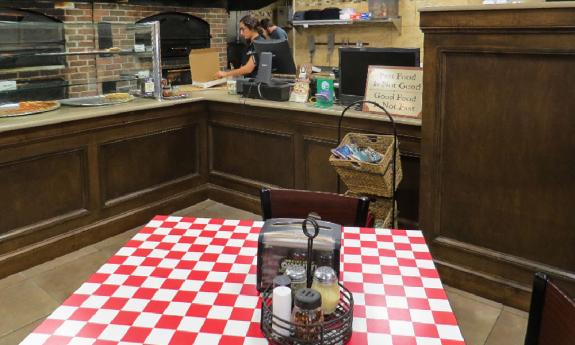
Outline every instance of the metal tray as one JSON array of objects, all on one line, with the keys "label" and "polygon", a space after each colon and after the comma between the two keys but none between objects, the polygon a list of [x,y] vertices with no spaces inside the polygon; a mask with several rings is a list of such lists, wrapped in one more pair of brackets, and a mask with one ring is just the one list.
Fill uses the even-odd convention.
[{"label": "metal tray", "polygon": [[[17,109],[19,108],[10,109],[11,111],[10,113],[8,109],[4,110],[3,111],[0,107],[0,118],[7,117],[14,117],[38,114],[51,111],[58,109],[62,105],[57,101],[46,101],[53,104],[50,107],[38,110],[30,111],[21,111]],[[29,102],[32,103],[34,102]]]},{"label": "metal tray", "polygon": [[85,107],[92,106],[106,106],[124,103],[130,102],[130,101],[134,100],[134,96],[130,95],[128,98],[124,99],[117,100],[113,99],[106,99],[106,95],[100,95],[98,96],[94,96],[74,98],[69,99],[61,100],[61,104],[71,106],[81,106]]},{"label": "metal tray", "polygon": [[162,99],[165,100],[173,100],[184,99],[188,97],[187,95],[176,95],[172,96],[162,96]]}]

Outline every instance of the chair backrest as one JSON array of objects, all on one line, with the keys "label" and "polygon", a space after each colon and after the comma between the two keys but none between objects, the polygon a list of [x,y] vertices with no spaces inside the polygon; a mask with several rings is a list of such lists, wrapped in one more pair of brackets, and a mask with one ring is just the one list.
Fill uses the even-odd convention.
[{"label": "chair backrest", "polygon": [[562,291],[542,273],[537,273],[534,279],[532,296],[527,331],[525,341],[525,345],[570,345],[575,344],[575,301]]},{"label": "chair backrest", "polygon": [[264,189],[260,192],[262,211],[262,216],[264,220],[271,218],[306,218],[310,212],[316,212],[323,220],[346,226],[368,226],[367,221],[368,217],[369,199],[365,197],[360,198],[330,193],[285,189]]}]

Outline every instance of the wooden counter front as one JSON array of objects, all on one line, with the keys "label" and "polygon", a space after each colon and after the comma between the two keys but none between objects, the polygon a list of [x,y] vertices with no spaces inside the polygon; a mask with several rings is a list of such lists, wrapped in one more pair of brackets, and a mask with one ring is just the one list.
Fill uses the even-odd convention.
[{"label": "wooden counter front", "polygon": [[[155,214],[167,214],[208,198],[259,213],[259,189],[263,186],[333,191],[337,188],[336,174],[328,162],[329,150],[337,145],[337,110],[316,109],[299,104],[246,100],[216,92],[203,92],[185,100],[161,102],[142,100],[107,108],[63,108],[36,117],[0,119],[0,210],[0,278],[144,223]],[[419,124],[412,119],[398,122],[404,173],[399,196],[400,220],[412,227],[416,227],[419,172]],[[389,123],[380,116],[350,112],[350,116],[344,120],[343,132],[354,131],[377,133],[390,133]]]},{"label": "wooden counter front", "polygon": [[527,310],[534,271],[544,271],[575,295],[575,169],[573,133],[575,129],[575,99],[572,92],[575,86],[575,7],[572,3],[432,9],[422,11],[420,25],[425,35],[424,92],[423,108],[420,221],[443,279],[447,284]]}]

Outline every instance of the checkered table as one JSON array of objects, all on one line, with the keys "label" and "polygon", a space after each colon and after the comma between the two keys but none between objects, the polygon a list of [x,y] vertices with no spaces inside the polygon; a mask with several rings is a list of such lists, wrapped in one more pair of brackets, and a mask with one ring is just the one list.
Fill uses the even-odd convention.
[{"label": "checkered table", "polygon": [[[259,328],[261,302],[256,287],[256,261],[258,234],[264,222],[165,216],[156,216],[20,344],[95,345],[119,344],[123,345],[146,344],[250,345],[267,344]],[[421,232],[414,231],[345,227],[342,236],[342,270],[344,285],[353,293],[355,304],[351,345],[378,344],[407,344],[412,345],[465,344]]]}]

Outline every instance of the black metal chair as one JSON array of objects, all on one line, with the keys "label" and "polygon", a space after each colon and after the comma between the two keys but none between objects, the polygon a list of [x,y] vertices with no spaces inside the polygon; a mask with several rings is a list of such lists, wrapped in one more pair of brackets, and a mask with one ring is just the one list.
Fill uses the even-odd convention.
[{"label": "black metal chair", "polygon": [[525,345],[571,345],[575,344],[575,301],[548,279],[546,275],[542,273],[536,273],[534,279],[532,296],[527,329],[525,341]]},{"label": "black metal chair", "polygon": [[260,193],[262,212],[262,216],[264,220],[272,218],[306,218],[310,212],[316,212],[323,220],[346,226],[373,226],[368,221],[369,198],[363,197],[360,198],[331,193],[285,189],[269,189],[263,188]]}]

